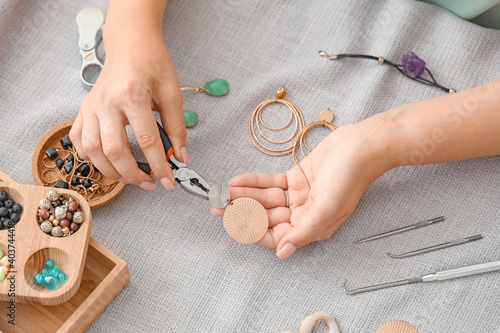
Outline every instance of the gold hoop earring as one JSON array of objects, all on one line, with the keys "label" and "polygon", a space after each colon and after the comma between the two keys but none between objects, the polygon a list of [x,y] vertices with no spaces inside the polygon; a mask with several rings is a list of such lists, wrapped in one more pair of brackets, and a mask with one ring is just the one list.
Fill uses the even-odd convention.
[{"label": "gold hoop earring", "polygon": [[307,134],[312,128],[321,126],[322,127],[326,127],[333,131],[339,127],[332,123],[334,118],[333,112],[327,109],[320,113],[320,120],[311,123],[305,126],[299,133],[295,139],[294,144],[292,150],[292,154],[295,164],[299,164],[296,154],[296,150],[300,147],[303,157],[307,157],[306,156],[303,149],[304,145],[311,153],[312,149],[308,145],[306,139]]},{"label": "gold hoop earring", "polygon": [[[280,144],[284,144],[291,141],[295,137],[296,133],[301,131],[305,124],[304,118],[300,110],[291,102],[284,100],[284,98],[287,94],[287,92],[283,87],[275,94],[275,98],[267,100],[259,104],[253,112],[250,118],[249,127],[250,136],[254,145],[263,153],[270,156],[283,156],[292,153],[294,145],[288,147],[283,149],[274,149],[267,147],[260,141],[255,129],[257,126],[257,131],[267,142],[278,145]],[[290,110],[290,119],[286,125],[278,128],[274,128],[265,124],[262,118],[262,113],[264,108],[273,103],[279,103],[284,105]],[[295,119],[295,129],[292,135],[287,139],[280,141],[273,140],[267,137],[263,132],[260,126],[261,125],[267,129],[273,131],[279,131],[289,127],[293,122]]]}]

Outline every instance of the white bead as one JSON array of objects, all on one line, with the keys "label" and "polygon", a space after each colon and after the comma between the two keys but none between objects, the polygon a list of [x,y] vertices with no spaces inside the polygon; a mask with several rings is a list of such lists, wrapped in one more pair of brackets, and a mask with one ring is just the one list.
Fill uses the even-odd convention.
[{"label": "white bead", "polygon": [[41,223],[40,227],[42,231],[46,233],[50,233],[53,227],[53,225],[50,221],[46,220],[45,221]]},{"label": "white bead", "polygon": [[47,191],[47,199],[51,200],[49,201],[54,201],[58,200],[59,196],[58,192],[54,189]]},{"label": "white bead", "polygon": [[51,235],[55,237],[59,237],[63,236],[63,232],[61,227],[60,226],[56,226],[51,229]]},{"label": "white bead", "polygon": [[39,203],[39,207],[42,209],[48,209],[52,208],[52,207],[51,203],[49,199],[45,198],[46,199],[41,199]]},{"label": "white bead", "polygon": [[59,220],[64,219],[66,215],[67,211],[67,207],[65,206],[57,206],[55,209],[54,214],[55,218]]},{"label": "white bead", "polygon": [[84,222],[85,218],[85,216],[83,212],[81,211],[77,211],[79,212],[74,213],[73,218],[73,222],[80,224]]},{"label": "white bead", "polygon": [[2,265],[1,267],[0,265],[0,272],[4,274],[4,276],[8,276],[7,275],[9,271],[8,267]]},{"label": "white bead", "polygon": [[10,264],[9,259],[7,256],[4,256],[1,260],[1,264],[6,267],[10,267],[11,262]]}]

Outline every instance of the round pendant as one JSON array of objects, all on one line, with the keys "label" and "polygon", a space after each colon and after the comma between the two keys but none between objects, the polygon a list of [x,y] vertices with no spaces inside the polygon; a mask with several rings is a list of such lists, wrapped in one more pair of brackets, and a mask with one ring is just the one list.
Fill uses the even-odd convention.
[{"label": "round pendant", "polygon": [[188,128],[194,127],[198,122],[199,118],[198,114],[196,112],[188,110],[184,110],[183,113],[185,125]]},{"label": "round pendant", "polygon": [[209,202],[211,203],[212,207],[220,209],[226,208],[225,207],[229,204],[230,200],[230,194],[228,189],[227,186],[221,185],[215,185],[210,188],[210,189],[208,193]]},{"label": "round pendant", "polygon": [[408,323],[408,322],[397,320],[393,320],[395,321],[390,321],[385,323],[378,328],[376,332],[377,333],[418,333],[418,332],[415,327]]},{"label": "round pendant", "polygon": [[268,216],[264,207],[257,201],[251,198],[245,197],[234,199],[227,207],[224,213],[224,227],[231,238],[240,243],[247,244],[255,243],[262,239],[268,230]]},{"label": "round pendant", "polygon": [[205,83],[203,87],[203,90],[206,94],[214,96],[223,96],[227,94],[229,89],[227,80],[222,79],[215,79]]}]

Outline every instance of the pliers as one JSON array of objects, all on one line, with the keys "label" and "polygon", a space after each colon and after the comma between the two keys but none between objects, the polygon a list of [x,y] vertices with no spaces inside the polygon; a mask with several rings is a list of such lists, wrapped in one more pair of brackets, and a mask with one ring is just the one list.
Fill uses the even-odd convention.
[{"label": "pliers", "polygon": [[[196,172],[186,167],[186,164],[179,162],[175,157],[173,148],[167,134],[161,125],[157,122],[161,140],[169,163],[173,172],[175,178],[182,188],[189,193],[204,199],[208,200],[208,193],[210,189],[210,185]],[[148,163],[138,162],[137,163],[140,169],[147,174],[152,174],[151,168]]]}]

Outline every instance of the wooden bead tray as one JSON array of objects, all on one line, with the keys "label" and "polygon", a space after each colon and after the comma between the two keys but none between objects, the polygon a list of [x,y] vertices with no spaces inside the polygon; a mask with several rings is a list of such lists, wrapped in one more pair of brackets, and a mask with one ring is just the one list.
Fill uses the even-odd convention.
[{"label": "wooden bead tray", "polygon": [[[60,141],[61,138],[68,136],[70,130],[74,121],[73,120],[61,124],[51,129],[38,143],[33,154],[31,167],[33,179],[37,185],[43,186],[44,182],[42,176],[46,168],[43,163],[43,159],[45,152],[49,147],[62,148]],[[118,182],[114,188],[107,195],[96,200],[89,201],[90,208],[93,210],[105,206],[117,198],[125,188],[126,184]],[[59,179],[54,173],[50,173],[46,174],[50,181]],[[104,176],[103,176],[102,180],[108,184],[112,181]],[[56,161],[50,161],[53,165]],[[65,156],[58,156],[62,158]]]},{"label": "wooden bead tray", "polygon": [[[24,185],[13,182],[0,182],[0,191],[6,191],[11,199],[23,206],[20,220],[13,229],[6,229],[0,230],[0,247],[6,255],[14,256],[14,265],[7,276],[15,275],[15,302],[36,303],[46,305],[54,305],[62,303],[71,298],[78,291],[86,258],[92,223],[91,210],[85,199],[74,191],[57,189],[59,193],[72,197],[79,205],[85,216],[85,220],[80,226],[79,230],[69,236],[63,237],[54,237],[42,231],[37,220],[38,203],[42,198],[46,198],[46,193],[50,188],[39,186]],[[57,289],[49,290],[40,285],[35,284],[33,280],[34,275],[40,272],[44,267],[45,260],[50,258],[56,261],[56,266],[68,276],[67,281],[61,284]],[[11,282],[7,279],[0,283],[0,300],[9,301],[14,297],[8,295],[11,288]],[[0,174],[1,180],[12,181],[7,176]]]}]

